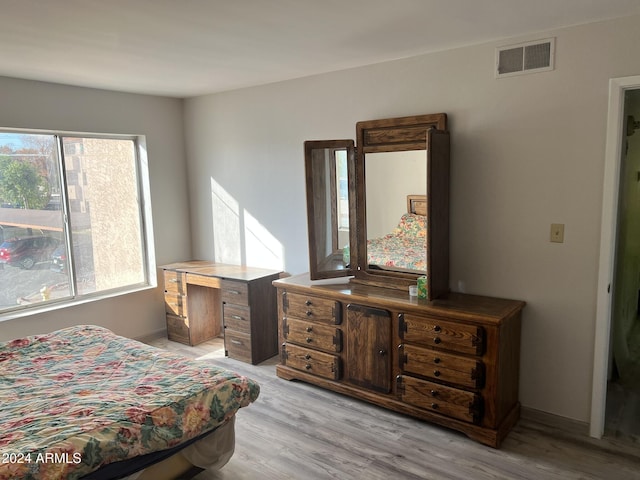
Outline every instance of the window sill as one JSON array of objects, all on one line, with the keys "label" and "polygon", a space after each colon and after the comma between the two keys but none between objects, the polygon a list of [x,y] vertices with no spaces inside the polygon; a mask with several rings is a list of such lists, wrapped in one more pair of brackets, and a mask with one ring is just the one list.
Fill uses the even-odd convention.
[{"label": "window sill", "polygon": [[72,307],[88,303],[100,301],[121,296],[132,294],[157,288],[157,284],[152,285],[140,285],[108,292],[102,292],[98,294],[84,296],[80,298],[68,298],[57,300],[46,301],[39,304],[25,308],[7,311],[0,314],[0,322],[6,321],[43,314],[66,308]]}]

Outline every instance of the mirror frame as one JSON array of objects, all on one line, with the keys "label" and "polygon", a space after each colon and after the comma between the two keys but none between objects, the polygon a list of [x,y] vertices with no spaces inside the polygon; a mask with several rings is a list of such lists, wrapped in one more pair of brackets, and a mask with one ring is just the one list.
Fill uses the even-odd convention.
[{"label": "mirror frame", "polygon": [[[305,141],[305,159],[310,270],[310,279],[315,280],[352,275],[351,282],[407,291],[409,285],[415,285],[417,280],[423,273],[412,273],[373,268],[369,268],[367,260],[366,186],[365,158],[367,153],[424,150],[427,164],[426,186],[427,196],[427,241],[426,252],[427,300],[432,300],[449,293],[449,170],[450,144],[446,113],[437,113],[357,122],[356,127],[356,147],[353,140]],[[346,148],[348,153],[349,226],[350,262],[347,268],[320,268],[331,264],[318,258],[316,233],[326,229],[327,214],[321,219],[316,218],[319,211],[314,203],[317,198],[326,198],[326,184],[323,193],[317,191],[321,187],[314,178],[313,149]],[[323,225],[315,225],[322,220]]]},{"label": "mirror frame", "polygon": [[427,272],[428,301],[441,296],[449,292],[449,160],[450,148],[446,114],[441,113],[358,122],[356,125],[357,145],[355,164],[355,206],[356,238],[352,243],[356,246],[356,261],[353,281],[390,288],[407,289],[409,285],[415,284],[421,274],[372,269],[367,263],[366,186],[365,158],[367,153],[424,150],[427,164],[427,176],[425,180],[427,189]]},{"label": "mirror frame", "polygon": [[[349,276],[353,275],[353,269],[349,266],[353,264],[353,242],[355,238],[354,230],[355,206],[354,166],[355,148],[353,140],[331,140],[327,141],[308,141],[304,142],[307,207],[307,215],[309,242],[310,278],[313,280]],[[331,268],[336,265],[328,258],[339,255],[342,259],[342,252],[335,251],[327,258],[319,258],[318,251],[318,235],[326,225],[328,221],[325,207],[326,202],[317,202],[318,199],[325,198],[327,194],[326,189],[318,183],[319,179],[316,174],[314,150],[334,150],[342,149],[347,151],[348,191],[350,261],[346,268]],[[319,207],[326,212],[323,218],[319,218]],[[336,190],[332,188],[331,196],[337,195]],[[316,222],[323,221],[324,227]],[[333,212],[329,218],[336,217]],[[322,208],[317,203],[323,203]],[[333,208],[335,202],[331,202]]]}]

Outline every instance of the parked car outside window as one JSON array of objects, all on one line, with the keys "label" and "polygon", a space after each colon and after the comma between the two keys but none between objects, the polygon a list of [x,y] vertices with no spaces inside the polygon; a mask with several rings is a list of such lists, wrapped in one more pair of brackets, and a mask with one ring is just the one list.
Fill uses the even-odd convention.
[{"label": "parked car outside window", "polygon": [[60,242],[56,238],[48,236],[31,236],[27,237],[10,239],[3,242],[0,246],[0,263],[18,265],[25,269],[30,269],[38,263],[50,261],[52,252],[54,251]]}]

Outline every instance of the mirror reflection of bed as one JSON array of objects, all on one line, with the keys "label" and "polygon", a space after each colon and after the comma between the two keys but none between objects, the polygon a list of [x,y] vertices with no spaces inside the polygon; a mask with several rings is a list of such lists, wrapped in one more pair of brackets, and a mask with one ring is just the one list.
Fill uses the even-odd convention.
[{"label": "mirror reflection of bed", "polygon": [[425,195],[407,195],[406,212],[402,213],[393,229],[385,235],[367,239],[367,255],[369,267],[404,272],[417,272],[427,274],[426,255],[427,242],[426,233],[426,210],[427,204]]},{"label": "mirror reflection of bed", "polygon": [[425,274],[427,270],[426,259],[426,193],[427,164],[424,150],[371,153],[366,153],[366,201],[367,261],[370,268]]}]

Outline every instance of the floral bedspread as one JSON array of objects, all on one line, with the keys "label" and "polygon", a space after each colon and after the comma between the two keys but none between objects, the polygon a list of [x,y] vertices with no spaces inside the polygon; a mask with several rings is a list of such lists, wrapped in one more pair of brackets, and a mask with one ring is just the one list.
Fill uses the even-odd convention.
[{"label": "floral bedspread", "polygon": [[426,216],[406,213],[401,218],[396,228],[386,236],[368,240],[367,247],[368,263],[385,268],[393,268],[426,271]]},{"label": "floral bedspread", "polygon": [[173,447],[216,427],[232,417],[238,410],[256,400],[259,394],[259,386],[255,381],[222,368],[183,357],[116,335],[104,328],[95,326],[77,326],[47,334],[28,337],[0,344],[0,479],[76,479],[106,464]]}]

